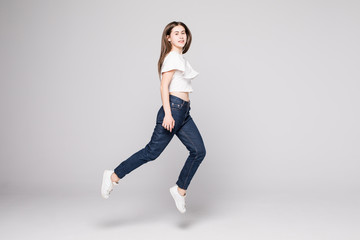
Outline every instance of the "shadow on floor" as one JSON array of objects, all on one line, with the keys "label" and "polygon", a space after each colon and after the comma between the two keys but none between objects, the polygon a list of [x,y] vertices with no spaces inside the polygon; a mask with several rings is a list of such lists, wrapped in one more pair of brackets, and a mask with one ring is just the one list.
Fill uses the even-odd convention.
[{"label": "shadow on floor", "polygon": [[215,214],[212,210],[212,206],[209,204],[203,204],[195,203],[191,205],[187,203],[187,211],[183,214],[177,211],[175,204],[171,206],[167,204],[162,207],[160,206],[153,207],[149,209],[143,208],[142,209],[138,208],[133,212],[131,213],[128,211],[122,213],[113,211],[111,216],[106,219],[99,220],[95,223],[96,227],[103,228],[114,228],[136,224],[142,224],[147,223],[151,224],[165,222],[172,222],[180,229],[188,229],[192,227],[197,223],[209,218],[210,217]]}]

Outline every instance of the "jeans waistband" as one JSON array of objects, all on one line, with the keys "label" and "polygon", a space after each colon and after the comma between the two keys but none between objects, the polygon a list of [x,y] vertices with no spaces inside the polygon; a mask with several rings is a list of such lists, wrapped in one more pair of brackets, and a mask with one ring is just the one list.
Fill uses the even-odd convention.
[{"label": "jeans waistband", "polygon": [[190,99],[189,101],[186,101],[178,97],[173,95],[169,95],[169,99],[171,103],[172,102],[184,105],[190,105],[190,101],[191,103]]}]

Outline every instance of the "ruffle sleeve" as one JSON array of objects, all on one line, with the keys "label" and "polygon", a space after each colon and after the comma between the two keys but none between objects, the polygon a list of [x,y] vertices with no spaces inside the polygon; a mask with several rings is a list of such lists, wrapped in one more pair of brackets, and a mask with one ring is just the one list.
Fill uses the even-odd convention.
[{"label": "ruffle sleeve", "polygon": [[182,72],[185,72],[186,67],[184,59],[180,56],[180,54],[174,52],[170,52],[165,58],[161,69],[161,73],[166,72],[172,70],[178,70]]},{"label": "ruffle sleeve", "polygon": [[189,61],[186,61],[186,70],[183,76],[184,78],[188,79],[192,79],[196,77],[198,74],[199,76],[199,72],[195,71],[190,64]]}]

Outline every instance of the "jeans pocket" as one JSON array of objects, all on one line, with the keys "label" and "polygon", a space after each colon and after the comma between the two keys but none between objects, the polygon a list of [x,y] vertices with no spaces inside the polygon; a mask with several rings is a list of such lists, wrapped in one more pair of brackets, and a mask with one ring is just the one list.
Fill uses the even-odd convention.
[{"label": "jeans pocket", "polygon": [[170,101],[170,105],[171,109],[180,110],[182,108],[183,104],[171,102]]}]

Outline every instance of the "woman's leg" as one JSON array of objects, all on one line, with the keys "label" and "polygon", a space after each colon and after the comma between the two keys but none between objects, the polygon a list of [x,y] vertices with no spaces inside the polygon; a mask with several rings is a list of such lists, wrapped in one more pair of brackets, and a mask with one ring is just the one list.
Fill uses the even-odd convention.
[{"label": "woman's leg", "polygon": [[148,144],[143,148],[118,165],[114,170],[115,175],[111,178],[117,181],[122,178],[127,174],[145,163],[156,159],[163,151],[169,143],[179,127],[177,123],[183,122],[185,117],[178,112],[173,112],[172,114],[175,121],[175,126],[172,132],[169,131],[162,126],[163,120],[165,115],[162,105],[157,114],[156,121],[156,125],[150,140]]},{"label": "woman's leg", "polygon": [[162,152],[166,147],[173,137],[174,133],[167,130],[159,123],[157,123],[154,129],[151,139],[147,145],[143,148],[132,155],[121,163],[114,169],[114,173],[116,174],[118,178],[122,178],[129,173],[140,166],[148,162],[156,159]]},{"label": "woman's leg", "polygon": [[202,137],[197,127],[189,113],[186,117],[182,126],[176,133],[177,136],[190,152],[188,157],[181,171],[177,183],[178,187],[185,190],[187,189],[192,179],[200,164],[206,155],[206,151]]}]

